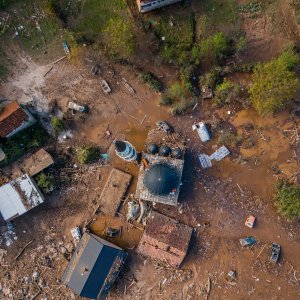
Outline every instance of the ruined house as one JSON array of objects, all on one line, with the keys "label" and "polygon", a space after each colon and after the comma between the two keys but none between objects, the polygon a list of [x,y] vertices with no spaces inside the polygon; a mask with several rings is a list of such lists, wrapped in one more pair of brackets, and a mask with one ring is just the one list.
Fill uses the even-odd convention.
[{"label": "ruined house", "polygon": [[182,1],[180,0],[137,0],[137,4],[140,12],[144,13],[152,10],[157,9],[161,7],[176,3]]},{"label": "ruined house", "polygon": [[142,255],[162,262],[173,267],[179,267],[186,256],[193,229],[186,225],[182,224],[175,220],[157,212],[153,211],[147,218],[146,227],[140,242],[136,250],[136,252]]},{"label": "ruined house", "polygon": [[92,234],[85,233],[82,237],[62,277],[62,281],[78,295],[82,297],[93,299],[102,300],[106,298],[109,290],[117,277],[124,263],[127,256],[127,253],[120,248]]},{"label": "ruined house", "polygon": [[2,222],[6,221],[10,221],[15,218],[21,215],[40,204],[43,203],[44,199],[43,196],[37,187],[34,182],[28,175],[29,174],[25,174],[8,183],[0,186],[0,218]]},{"label": "ruined house", "polygon": [[35,119],[34,118],[27,109],[19,105],[17,101],[13,101],[4,107],[4,109],[0,114],[0,138],[7,138],[12,136],[18,132],[30,126],[35,123]]}]

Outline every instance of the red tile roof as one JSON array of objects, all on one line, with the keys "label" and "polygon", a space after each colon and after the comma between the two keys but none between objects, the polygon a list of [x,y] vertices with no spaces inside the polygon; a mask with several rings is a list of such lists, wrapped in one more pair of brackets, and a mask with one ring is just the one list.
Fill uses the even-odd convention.
[{"label": "red tile roof", "polygon": [[0,137],[4,138],[5,137],[20,126],[21,126],[24,121],[28,120],[29,117],[16,101],[12,102],[4,108],[3,112],[0,115]]}]

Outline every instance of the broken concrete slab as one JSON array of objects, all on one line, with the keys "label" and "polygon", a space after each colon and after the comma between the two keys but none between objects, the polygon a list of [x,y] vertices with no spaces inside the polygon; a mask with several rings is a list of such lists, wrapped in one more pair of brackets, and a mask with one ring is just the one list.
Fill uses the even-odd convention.
[{"label": "broken concrete slab", "polygon": [[132,177],[130,174],[124,172],[117,169],[112,169],[108,179],[103,189],[98,203],[99,205],[99,209],[104,213],[110,215],[115,216],[116,213],[120,205],[120,203],[126,193],[127,189],[130,184]]}]

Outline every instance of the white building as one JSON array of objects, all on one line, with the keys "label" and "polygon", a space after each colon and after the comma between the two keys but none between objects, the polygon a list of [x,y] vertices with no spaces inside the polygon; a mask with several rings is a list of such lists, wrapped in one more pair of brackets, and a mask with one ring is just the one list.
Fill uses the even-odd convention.
[{"label": "white building", "polygon": [[32,179],[26,174],[24,174],[16,179],[0,187],[0,212],[2,221],[10,221],[15,218],[23,214],[29,210],[40,204],[44,202],[44,198]]},{"label": "white building", "polygon": [[157,9],[164,6],[176,3],[176,2],[180,2],[182,0],[137,0],[137,4],[140,12],[144,13],[152,10]]}]

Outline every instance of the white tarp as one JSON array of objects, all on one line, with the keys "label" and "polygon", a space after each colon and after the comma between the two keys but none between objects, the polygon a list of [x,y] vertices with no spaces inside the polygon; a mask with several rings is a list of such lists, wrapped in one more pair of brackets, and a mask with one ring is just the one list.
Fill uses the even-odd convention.
[{"label": "white tarp", "polygon": [[0,211],[4,219],[5,220],[9,220],[22,214],[34,207],[43,202],[43,197],[34,184],[30,177],[26,173],[15,180],[8,183],[0,187]]}]

